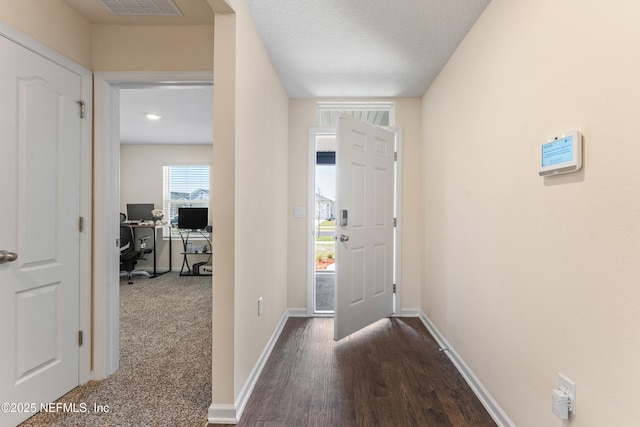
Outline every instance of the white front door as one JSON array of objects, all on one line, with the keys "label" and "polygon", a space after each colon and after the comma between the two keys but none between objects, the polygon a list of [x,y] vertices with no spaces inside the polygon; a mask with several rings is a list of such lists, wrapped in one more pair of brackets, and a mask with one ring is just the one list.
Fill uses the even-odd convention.
[{"label": "white front door", "polygon": [[80,145],[81,138],[79,108],[81,77],[0,36],[0,137],[0,198],[2,205],[0,209],[0,314],[0,403],[8,403],[0,413],[0,425],[15,425],[32,415],[39,407],[24,405],[51,402],[78,385],[79,279]]},{"label": "white front door", "polygon": [[336,168],[337,201],[336,222],[336,301],[334,338],[338,340],[393,313],[394,202],[394,157],[395,137],[393,133],[357,120],[344,114],[339,120],[337,132]]}]

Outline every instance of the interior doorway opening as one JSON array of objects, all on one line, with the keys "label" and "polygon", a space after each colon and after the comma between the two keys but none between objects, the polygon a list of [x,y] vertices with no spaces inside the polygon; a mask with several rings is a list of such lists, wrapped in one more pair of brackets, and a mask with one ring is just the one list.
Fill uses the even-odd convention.
[{"label": "interior doorway opening", "polygon": [[335,152],[336,134],[317,134],[314,139],[315,163],[314,173],[315,191],[314,222],[314,249],[313,253],[314,261],[314,296],[313,313],[319,315],[333,315],[335,308],[335,259],[336,225],[335,209],[336,179]]},{"label": "interior doorway opening", "polygon": [[93,378],[98,379],[106,378],[118,369],[120,361],[119,289],[118,252],[113,250],[113,242],[118,242],[119,236],[120,190],[120,88],[124,86],[129,87],[157,85],[212,85],[212,76],[210,72],[183,72],[103,72],[94,74],[95,125],[94,156],[94,260],[94,295]]}]

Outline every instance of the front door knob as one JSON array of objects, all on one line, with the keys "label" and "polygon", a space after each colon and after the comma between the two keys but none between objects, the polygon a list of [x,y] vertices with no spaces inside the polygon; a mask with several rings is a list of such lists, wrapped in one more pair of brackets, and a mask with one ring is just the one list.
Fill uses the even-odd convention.
[{"label": "front door knob", "polygon": [[15,253],[4,250],[0,250],[0,264],[16,261],[18,257],[19,256]]}]

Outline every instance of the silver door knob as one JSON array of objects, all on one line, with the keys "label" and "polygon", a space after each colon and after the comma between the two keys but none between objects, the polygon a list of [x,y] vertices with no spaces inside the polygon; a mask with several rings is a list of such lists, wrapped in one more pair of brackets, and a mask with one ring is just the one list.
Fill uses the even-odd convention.
[{"label": "silver door knob", "polygon": [[340,236],[340,240],[341,242],[345,242],[349,241],[349,236],[343,234]]},{"label": "silver door knob", "polygon": [[4,250],[0,250],[0,264],[2,264],[15,261],[18,257],[19,256],[15,253]]}]

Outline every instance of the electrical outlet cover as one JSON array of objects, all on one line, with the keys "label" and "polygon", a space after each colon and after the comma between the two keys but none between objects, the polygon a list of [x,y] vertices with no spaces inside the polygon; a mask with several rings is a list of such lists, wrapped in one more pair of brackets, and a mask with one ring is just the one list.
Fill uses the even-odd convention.
[{"label": "electrical outlet cover", "polygon": [[566,393],[570,398],[569,412],[575,415],[576,413],[576,384],[566,376],[560,373],[558,377],[558,388]]},{"label": "electrical outlet cover", "polygon": [[552,412],[559,418],[566,421],[569,417],[568,405],[567,404],[569,399],[567,394],[560,390],[557,389],[552,391]]}]

